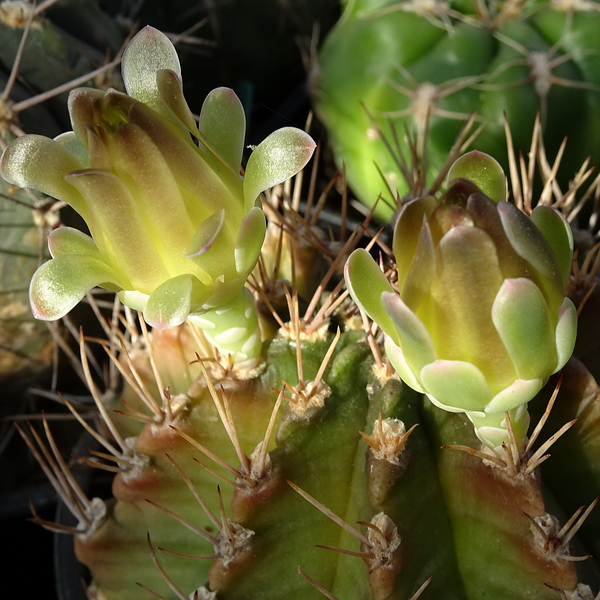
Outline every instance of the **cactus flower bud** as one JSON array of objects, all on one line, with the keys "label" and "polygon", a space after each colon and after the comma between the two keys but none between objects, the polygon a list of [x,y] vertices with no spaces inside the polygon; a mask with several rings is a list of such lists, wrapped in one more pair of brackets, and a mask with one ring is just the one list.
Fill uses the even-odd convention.
[{"label": "cactus flower bud", "polygon": [[[231,89],[221,88],[212,91],[204,102],[198,126],[183,97],[178,56],[168,37],[148,26],[131,41],[123,57],[123,77],[128,95],[112,90],[77,89],[70,94],[69,107],[73,130],[53,140],[32,134],[13,140],[2,156],[0,172],[6,180],[19,186],[35,188],[70,204],[84,218],[92,237],[69,227],[57,228],[48,238],[53,259],[40,267],[31,281],[30,298],[35,317],[45,320],[61,319],[96,285],[117,291],[124,304],[143,312],[147,323],[159,329],[181,324],[190,315],[200,315],[214,342],[241,361],[260,352],[260,337],[252,300],[244,285],[258,258],[266,231],[265,217],[256,200],[261,192],[293,175],[307,163],[314,149],[313,139],[298,129],[284,128],[272,134],[252,151],[243,180],[240,171],[246,121],[240,101]],[[234,323],[234,333],[225,321]]]},{"label": "cactus flower bud", "polygon": [[433,403],[447,411],[467,413],[484,445],[497,450],[507,439],[505,412],[509,412],[517,439],[523,444],[528,424],[526,405],[542,387],[548,378],[565,364],[573,350],[576,331],[576,310],[564,293],[570,270],[573,245],[570,228],[558,210],[539,205],[529,217],[509,202],[490,200],[470,179],[453,179],[447,192],[438,200],[431,196],[419,198],[402,206],[394,234],[393,247],[398,273],[397,290],[393,287],[367,252],[359,249],[351,255],[346,267],[346,280],[351,294],[357,303],[383,330],[389,360],[405,383],[428,396]]}]

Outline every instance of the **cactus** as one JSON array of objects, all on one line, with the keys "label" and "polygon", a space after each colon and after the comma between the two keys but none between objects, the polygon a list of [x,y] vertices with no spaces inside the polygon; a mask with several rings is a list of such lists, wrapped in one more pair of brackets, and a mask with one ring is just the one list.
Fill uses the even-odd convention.
[{"label": "cactus", "polygon": [[[239,101],[231,90],[220,88],[209,94],[197,124],[183,98],[178,59],[168,39],[149,27],[133,38],[124,57],[125,92],[77,90],[71,93],[69,105],[74,130],[52,140],[36,134],[15,139],[2,154],[0,174],[14,185],[33,187],[70,203],[88,223],[90,235],[65,226],[50,234],[51,258],[34,275],[29,296],[37,317],[50,320],[61,318],[97,284],[119,296],[111,314],[97,310],[107,338],[100,342],[123,379],[123,389],[98,389],[87,349],[99,339],[79,335],[81,365],[103,425],[96,432],[66,398],[65,403],[99,445],[80,461],[115,474],[110,500],[86,495],[57,449],[50,429],[19,428],[76,520],[72,525],[51,523],[35,515],[41,525],[73,536],[77,556],[92,572],[87,595],[98,600],[201,599],[445,599],[592,599],[600,587],[598,568],[600,529],[594,498],[600,489],[599,418],[593,351],[570,359],[575,341],[575,305],[585,321],[585,298],[594,287],[596,249],[570,273],[573,244],[587,233],[567,226],[581,208],[572,193],[561,194],[545,161],[538,126],[531,160],[540,162],[544,189],[534,210],[532,180],[511,176],[514,203],[507,202],[502,167],[481,152],[464,156],[452,169],[444,193],[403,202],[391,249],[381,240],[376,260],[370,257],[378,239],[355,251],[369,227],[368,221],[348,236],[343,222],[339,241],[318,230],[320,203],[309,197],[307,214],[298,214],[299,174],[294,191],[287,180],[303,168],[315,148],[310,136],[294,128],[278,131],[253,150],[242,179],[239,174],[243,126]],[[444,269],[450,238],[459,238],[471,266],[487,280],[472,279],[468,268]],[[533,169],[524,163],[524,177],[533,177]]]},{"label": "cactus", "polygon": [[[430,170],[424,175],[431,180],[439,174],[465,119],[472,115],[484,128],[477,137],[477,148],[494,156],[507,169],[508,159],[504,142],[504,113],[508,119],[517,151],[527,151],[537,113],[541,114],[546,151],[555,155],[566,136],[570,143],[557,178],[565,186],[575,170],[589,156],[598,165],[600,88],[599,49],[596,33],[600,24],[597,2],[580,1],[537,1],[463,2],[407,0],[354,0],[345,2],[343,15],[324,43],[312,79],[316,110],[326,125],[338,161],[346,166],[350,185],[363,203],[371,205],[381,196],[375,214],[387,221],[409,188],[403,176],[403,163],[410,165],[411,156],[405,128],[416,133],[418,153],[427,157]],[[569,119],[564,117],[568,105]]]}]

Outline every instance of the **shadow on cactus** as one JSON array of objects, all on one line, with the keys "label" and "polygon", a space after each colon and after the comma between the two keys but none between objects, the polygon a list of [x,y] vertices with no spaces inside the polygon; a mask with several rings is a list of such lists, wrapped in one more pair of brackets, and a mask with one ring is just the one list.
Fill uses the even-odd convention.
[{"label": "shadow on cactus", "polygon": [[[92,572],[87,596],[99,600],[208,599],[453,600],[588,600],[599,587],[600,523],[593,510],[600,485],[600,413],[596,383],[582,363],[570,357],[575,342],[576,308],[584,315],[584,289],[594,285],[593,257],[570,275],[574,240],[567,219],[577,212],[576,186],[552,203],[557,187],[544,153],[537,155],[545,183],[539,206],[532,208],[530,180],[511,177],[515,204],[507,203],[504,174],[495,161],[480,153],[465,156],[452,167],[446,188],[403,203],[391,250],[381,241],[379,263],[370,256],[378,241],[366,222],[347,237],[343,222],[339,241],[319,230],[318,215],[323,203],[309,197],[307,214],[299,214],[297,189],[286,183],[256,201],[261,192],[302,170],[315,144],[299,129],[278,131],[253,150],[242,180],[239,171],[245,117],[231,91],[218,89],[205,102],[198,125],[184,102],[174,49],[160,33],[146,28],[131,43],[122,61],[128,94],[77,89],[70,102],[74,131],[53,140],[32,135],[14,140],[1,159],[3,176],[66,200],[84,216],[92,237],[70,228],[56,229],[49,241],[53,258],[34,275],[30,297],[39,317],[60,318],[97,284],[117,293],[123,304],[101,320],[108,337],[102,344],[123,379],[123,390],[99,390],[93,379],[86,347],[95,341],[80,335],[81,365],[105,428],[100,435],[66,402],[100,446],[80,461],[115,473],[110,501],[86,496],[55,449],[51,431],[22,433],[77,520],[73,528],[34,519],[47,527],[74,535],[77,556]],[[364,234],[372,239],[348,258]],[[542,428],[548,424],[555,433],[542,441]],[[529,431],[529,412],[539,423]]]}]

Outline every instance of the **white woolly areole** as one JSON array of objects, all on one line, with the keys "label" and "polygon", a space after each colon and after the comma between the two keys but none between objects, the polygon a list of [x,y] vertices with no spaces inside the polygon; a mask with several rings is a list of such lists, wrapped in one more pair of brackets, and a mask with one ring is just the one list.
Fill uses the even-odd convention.
[{"label": "white woolly areole", "polygon": [[296,388],[291,388],[291,396],[289,400],[289,406],[295,418],[300,419],[311,416],[314,410],[321,408],[325,405],[325,401],[331,394],[333,390],[322,380],[318,382],[313,381],[307,382],[303,389],[299,390]]},{"label": "white woolly areole", "polygon": [[85,514],[89,521],[89,523],[79,522],[77,529],[82,532],[78,534],[81,539],[85,540],[98,529],[103,522],[106,516],[107,510],[105,502],[101,498],[94,497],[85,508]]},{"label": "white woolly areole", "polygon": [[388,562],[391,558],[393,554],[399,547],[401,543],[401,538],[394,523],[383,511],[372,518],[371,522],[383,535],[385,542],[376,532],[369,528],[367,532],[367,537],[378,562]]},{"label": "white woolly areole", "polygon": [[269,475],[272,470],[272,462],[268,451],[266,454],[264,464],[261,463],[262,459],[263,449],[265,444],[264,439],[256,446],[249,457],[250,465],[250,476],[254,481],[258,481]]},{"label": "white woolly areole", "polygon": [[227,537],[227,532],[222,528],[218,536],[216,544],[214,545],[215,553],[219,555],[222,561],[223,566],[227,566],[248,548],[250,544],[250,539],[256,532],[245,528],[227,519],[229,530],[231,537]]},{"label": "white woolly areole", "polygon": [[140,476],[145,469],[150,465],[150,458],[146,455],[140,453],[135,450],[135,445],[138,437],[129,437],[124,440],[127,447],[131,453],[127,456],[128,460],[128,468],[120,473],[125,483]]},{"label": "white woolly areole", "polygon": [[405,437],[406,431],[404,423],[398,419],[387,418],[381,420],[377,419],[374,423],[370,446],[374,457],[379,460],[384,460],[396,465],[400,464],[399,457],[405,445],[406,441]]},{"label": "white woolly areole", "polygon": [[558,545],[558,551],[548,551],[547,544],[548,539],[552,540],[556,540],[561,529],[560,523],[556,517],[546,512],[545,514],[534,518],[535,522],[544,533],[545,537],[536,527],[532,527],[534,541],[537,549],[545,555],[555,560],[571,555],[567,546]]},{"label": "white woolly areole", "polygon": [[202,586],[193,592],[189,596],[189,600],[217,600],[217,592],[213,591],[209,591],[206,587]]},{"label": "white woolly areole", "polygon": [[586,584],[579,583],[576,588],[572,591],[562,590],[565,595],[565,600],[595,600],[595,597],[590,587]]},{"label": "white woolly areole", "polygon": [[[329,335],[329,319],[326,319],[317,329],[309,334],[301,324],[298,336],[301,341],[307,341],[312,342],[323,341],[327,339]],[[297,341],[296,332],[293,323],[288,323],[280,329],[280,334],[284,339],[288,339],[293,341]]]}]

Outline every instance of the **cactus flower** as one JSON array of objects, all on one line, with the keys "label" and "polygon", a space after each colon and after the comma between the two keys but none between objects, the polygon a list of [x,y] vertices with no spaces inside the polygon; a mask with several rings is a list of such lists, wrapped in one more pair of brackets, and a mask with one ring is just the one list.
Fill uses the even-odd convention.
[{"label": "cactus flower", "polygon": [[505,412],[509,412],[517,438],[522,445],[527,432],[528,418],[526,406],[550,376],[564,365],[573,351],[576,331],[576,310],[564,293],[570,271],[573,243],[570,228],[559,212],[547,206],[537,206],[529,217],[508,201],[492,201],[470,180],[457,177],[439,200],[427,195],[402,206],[394,234],[393,247],[398,273],[397,289],[393,288],[371,256],[364,250],[354,251],[346,265],[346,279],[351,294],[357,303],[383,330],[388,358],[406,384],[429,397],[434,404],[448,411],[465,413],[474,423],[479,439],[490,448],[497,450],[507,439]]},{"label": "cactus flower", "polygon": [[198,126],[183,97],[179,59],[168,37],[148,26],[131,41],[123,57],[122,70],[127,94],[86,88],[73,90],[68,101],[73,130],[52,140],[33,134],[13,140],[2,156],[0,172],[6,180],[19,186],[35,188],[70,204],[84,219],[92,236],[64,226],[49,235],[51,259],[37,270],[30,285],[30,299],[34,314],[38,319],[55,320],[67,314],[95,285],[117,291],[124,304],[143,312],[147,323],[160,329],[181,324],[190,315],[199,315],[200,322],[217,346],[233,355],[236,361],[254,357],[260,352],[260,336],[252,298],[244,283],[258,259],[265,233],[265,217],[256,200],[261,192],[293,175],[307,163],[315,146],[309,135],[295,128],[279,129],[255,148],[249,159],[244,178],[239,175],[245,131],[245,118],[241,103],[232,90],[221,88],[212,91],[203,103]]}]

